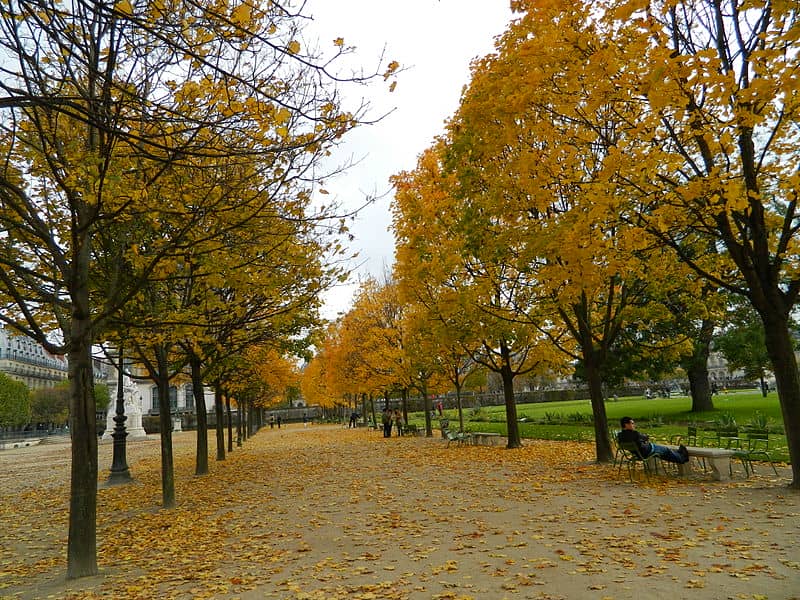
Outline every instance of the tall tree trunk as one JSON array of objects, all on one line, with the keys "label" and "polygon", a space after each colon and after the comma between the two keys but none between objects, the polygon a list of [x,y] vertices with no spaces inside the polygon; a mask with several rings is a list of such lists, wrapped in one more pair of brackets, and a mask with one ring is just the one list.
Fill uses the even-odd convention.
[{"label": "tall tree trunk", "polygon": [[784,424],[792,470],[792,481],[790,486],[795,489],[800,489],[800,379],[798,379],[798,367],[790,334],[788,316],[784,316],[775,311],[759,311],[764,324],[766,348],[772,363]]},{"label": "tall tree trunk", "polygon": [[77,293],[73,295],[73,309],[69,341],[68,364],[70,388],[71,479],[68,545],[67,552],[67,579],[97,575],[96,544],[96,520],[98,467],[96,417],[93,388],[94,382],[91,354],[92,334],[88,306],[88,290],[83,284]]},{"label": "tall tree trunk", "polygon": [[158,370],[157,377],[157,382],[159,401],[159,412],[161,447],[162,502],[164,508],[174,508],[176,504],[173,463],[172,432],[172,422],[169,389],[169,376],[168,349],[162,343],[156,350],[157,366]]},{"label": "tall tree trunk", "polygon": [[502,341],[500,347],[502,366],[500,373],[503,385],[503,390],[505,402],[507,427],[507,449],[522,447],[517,416],[517,412],[513,386],[513,382],[515,375],[511,367],[511,361],[510,351],[507,345]]},{"label": "tall tree trunk", "polygon": [[208,438],[207,415],[206,411],[204,389],[201,370],[201,362],[199,356],[192,352],[189,357],[191,372],[191,376],[195,405],[197,429],[196,452],[196,460],[195,475],[203,475],[209,473],[208,460]]},{"label": "tall tree trunk", "polygon": [[694,343],[693,354],[683,363],[688,377],[692,402],[691,412],[702,412],[714,410],[713,401],[708,372],[708,360],[715,322],[708,320],[703,320],[700,331]]},{"label": "tall tree trunk", "polygon": [[614,456],[609,438],[607,418],[602,390],[601,366],[596,353],[593,349],[591,341],[587,341],[583,346],[584,363],[592,408],[595,434],[596,458],[598,462],[610,462]]},{"label": "tall tree trunk", "polygon": [[215,405],[216,427],[216,433],[217,451],[216,460],[219,461],[225,460],[224,420],[224,412],[223,407],[222,392],[219,380],[215,384]]}]

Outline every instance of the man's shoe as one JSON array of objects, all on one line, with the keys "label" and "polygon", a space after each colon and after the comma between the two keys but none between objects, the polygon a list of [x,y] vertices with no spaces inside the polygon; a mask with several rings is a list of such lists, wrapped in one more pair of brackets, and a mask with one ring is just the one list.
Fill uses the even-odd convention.
[{"label": "man's shoe", "polygon": [[688,462],[689,458],[688,450],[685,446],[681,444],[678,448],[678,453],[684,458],[684,462]]}]

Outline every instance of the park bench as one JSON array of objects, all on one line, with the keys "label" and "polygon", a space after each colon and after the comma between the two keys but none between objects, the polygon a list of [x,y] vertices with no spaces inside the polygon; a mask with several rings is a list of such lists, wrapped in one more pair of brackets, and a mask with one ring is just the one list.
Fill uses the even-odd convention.
[{"label": "park bench", "polygon": [[472,443],[475,445],[495,445],[499,442],[500,435],[499,433],[489,432],[472,432],[470,435]]},{"label": "park bench", "polygon": [[[731,459],[736,456],[736,451],[731,449],[721,448],[700,447],[688,446],[687,449],[689,458],[698,458],[702,460],[704,465],[708,467],[711,471],[712,479],[719,481],[728,480],[731,472]],[[691,475],[692,461],[689,462],[677,465],[679,475],[684,476]],[[677,451],[677,446],[670,446],[672,449]]]}]

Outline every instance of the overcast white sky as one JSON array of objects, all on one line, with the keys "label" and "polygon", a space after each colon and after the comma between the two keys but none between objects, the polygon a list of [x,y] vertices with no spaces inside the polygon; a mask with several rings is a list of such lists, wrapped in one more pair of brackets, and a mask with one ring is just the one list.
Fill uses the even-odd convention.
[{"label": "overcast white sky", "polygon": [[394,111],[378,124],[359,128],[347,136],[336,157],[341,162],[351,157],[360,162],[327,184],[326,189],[341,202],[349,206],[358,206],[366,195],[384,196],[367,208],[351,226],[356,239],[350,246],[361,255],[353,284],[338,287],[326,296],[325,317],[332,318],[348,309],[358,284],[357,277],[369,274],[380,277],[393,263],[394,242],[391,230],[389,177],[401,171],[413,169],[417,158],[443,129],[443,122],[457,110],[461,89],[469,82],[469,65],[472,59],[493,51],[493,38],[503,32],[512,16],[506,0],[405,0],[399,3],[380,0],[308,0],[304,13],[313,17],[306,31],[306,38],[318,36],[320,48],[326,48],[336,37],[343,37],[346,46],[356,46],[356,60],[370,71],[385,47],[385,61],[397,60],[405,70],[397,78],[396,91],[389,93],[387,84],[376,83],[367,87],[350,87],[347,96],[355,103],[362,97],[371,105],[373,115]]}]

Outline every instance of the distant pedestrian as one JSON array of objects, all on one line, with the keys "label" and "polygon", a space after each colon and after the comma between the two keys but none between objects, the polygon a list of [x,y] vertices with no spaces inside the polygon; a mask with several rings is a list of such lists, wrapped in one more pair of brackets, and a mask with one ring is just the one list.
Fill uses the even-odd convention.
[{"label": "distant pedestrian", "polygon": [[270,415],[269,424],[270,424],[270,428],[273,429],[275,425],[275,415]]},{"label": "distant pedestrian", "polygon": [[308,426],[308,418],[306,413],[303,413],[302,422],[303,422],[303,426],[306,427]]},{"label": "distant pedestrian", "polygon": [[388,408],[384,408],[382,415],[383,435],[386,438],[391,437],[392,415]]},{"label": "distant pedestrian", "polygon": [[397,429],[397,435],[402,437],[403,433],[403,425],[404,423],[403,418],[399,410],[396,410],[394,414],[394,421],[396,425]]},{"label": "distant pedestrian", "polygon": [[439,416],[441,417],[443,414],[443,405],[441,401],[440,400],[437,404],[437,408]]},{"label": "distant pedestrian", "polygon": [[276,419],[278,429],[282,428],[281,427],[282,418],[279,414]]},{"label": "distant pedestrian", "polygon": [[351,428],[355,428],[357,425],[358,413],[354,411],[353,411],[350,416],[349,426],[347,427]]}]

